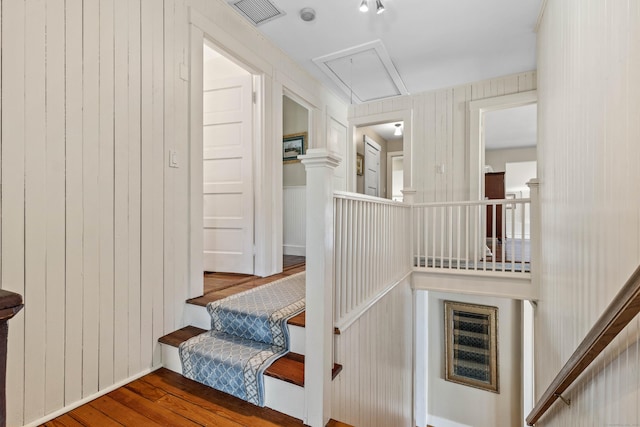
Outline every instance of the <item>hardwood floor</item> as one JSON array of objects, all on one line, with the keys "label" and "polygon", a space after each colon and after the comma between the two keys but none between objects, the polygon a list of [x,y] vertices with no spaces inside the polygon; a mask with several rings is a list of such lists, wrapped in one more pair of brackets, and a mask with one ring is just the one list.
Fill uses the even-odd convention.
[{"label": "hardwood floor", "polygon": [[216,301],[231,295],[260,286],[305,270],[305,257],[284,255],[283,260],[283,272],[278,274],[266,277],[261,277],[250,275],[233,273],[211,272],[205,272],[204,277],[204,292],[203,296],[191,299],[186,302],[203,306],[210,302]]},{"label": "hardwood floor", "polygon": [[44,424],[44,426],[94,426],[98,427],[111,426],[202,426],[247,427],[304,426],[301,421],[267,408],[261,408],[183,377],[166,369],[162,368]]}]

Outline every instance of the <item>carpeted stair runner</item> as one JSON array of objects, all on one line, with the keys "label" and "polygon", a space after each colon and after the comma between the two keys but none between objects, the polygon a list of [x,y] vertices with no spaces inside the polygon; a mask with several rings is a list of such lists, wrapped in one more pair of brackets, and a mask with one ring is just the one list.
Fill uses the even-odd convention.
[{"label": "carpeted stair runner", "polygon": [[212,330],[185,341],[178,347],[184,376],[257,405],[264,406],[264,392],[263,373],[273,362],[287,353],[289,348],[287,320],[303,311],[305,306],[305,273],[302,272],[254,289],[207,304],[207,309],[212,318],[211,324]]}]

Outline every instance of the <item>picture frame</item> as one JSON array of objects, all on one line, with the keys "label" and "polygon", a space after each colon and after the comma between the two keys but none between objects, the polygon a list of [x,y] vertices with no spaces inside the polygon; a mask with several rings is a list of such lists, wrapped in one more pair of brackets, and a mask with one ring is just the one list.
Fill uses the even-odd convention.
[{"label": "picture frame", "polygon": [[291,134],[283,136],[283,163],[292,163],[301,162],[298,158],[299,155],[304,155],[307,150],[307,132],[303,132],[301,133]]},{"label": "picture frame", "polygon": [[357,153],[356,164],[356,172],[358,176],[362,176],[364,171],[364,157],[361,153]]},{"label": "picture frame", "polygon": [[445,321],[445,380],[456,383],[492,392],[499,393],[498,336],[498,308],[489,306],[451,301],[444,301]]}]

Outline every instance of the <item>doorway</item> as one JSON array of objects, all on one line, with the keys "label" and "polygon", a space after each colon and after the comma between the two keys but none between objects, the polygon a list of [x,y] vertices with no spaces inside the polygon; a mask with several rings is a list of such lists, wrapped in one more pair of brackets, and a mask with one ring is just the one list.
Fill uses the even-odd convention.
[{"label": "doorway", "polygon": [[[283,197],[283,255],[303,257],[306,255],[306,172],[304,166],[296,156],[288,156],[283,151],[283,171],[282,175]],[[283,98],[283,141],[291,141],[295,144],[302,140],[301,150],[296,154],[304,154],[308,148],[309,127],[310,113],[308,108],[293,99],[293,95],[289,96],[285,94]]]},{"label": "doorway", "polygon": [[356,184],[355,192],[383,198],[392,199],[396,201],[402,201],[402,191],[405,185],[405,173],[404,120],[399,120],[359,126],[355,127],[355,135],[354,146],[357,158],[361,164],[357,165],[355,172]]},{"label": "doorway", "polygon": [[202,267],[205,272],[221,272],[254,274],[254,226],[253,149],[254,142],[253,79],[252,74],[217,51],[213,45],[205,39],[203,46],[202,81],[203,96],[202,113],[202,214],[202,238],[203,244]]}]

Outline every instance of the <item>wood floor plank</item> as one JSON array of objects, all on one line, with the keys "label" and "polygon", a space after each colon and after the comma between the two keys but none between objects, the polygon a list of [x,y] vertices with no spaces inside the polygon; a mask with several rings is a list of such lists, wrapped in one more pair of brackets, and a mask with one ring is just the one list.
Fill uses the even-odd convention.
[{"label": "wood floor plank", "polygon": [[162,406],[157,405],[132,391],[121,387],[107,394],[108,396],[130,409],[131,409],[164,426],[187,427],[196,427],[200,425],[188,419]]},{"label": "wood floor plank", "polygon": [[121,427],[122,425],[103,413],[99,410],[87,404],[79,407],[69,412],[69,415],[84,426],[93,426],[116,427]]},{"label": "wood floor plank", "polygon": [[155,402],[159,400],[167,394],[165,391],[152,386],[145,382],[139,379],[130,383],[124,386],[128,389],[153,402]]},{"label": "wood floor plank", "polygon": [[84,425],[80,423],[73,418],[69,414],[65,414],[44,424],[44,426],[49,427],[84,427]]},{"label": "wood floor plank", "polygon": [[89,405],[118,422],[125,426],[162,426],[162,424],[157,423],[135,411],[116,401],[112,398],[106,395],[105,395],[89,403]]},{"label": "wood floor plank", "polygon": [[215,414],[251,427],[299,427],[303,426],[301,421],[267,408],[261,408],[188,379],[166,369],[162,368],[142,378],[155,387],[160,388],[182,399],[199,406]]},{"label": "wood floor plank", "polygon": [[161,406],[166,408],[182,416],[202,425],[214,425],[217,427],[245,427],[245,424],[226,418],[226,416],[218,416],[214,415],[209,411],[199,406],[171,394],[167,394],[156,403]]}]

